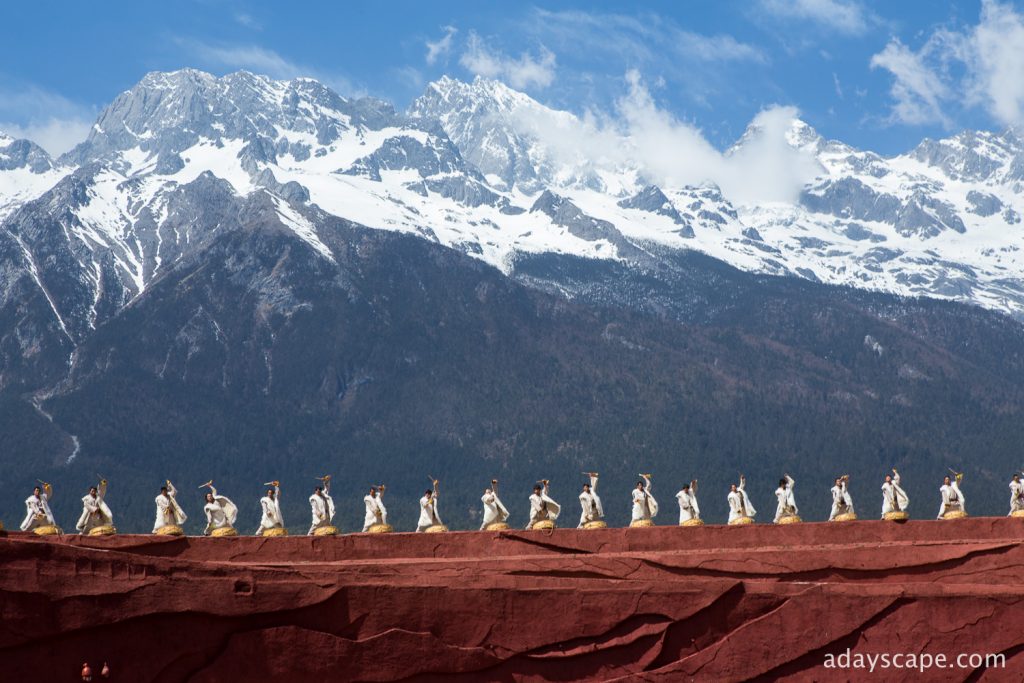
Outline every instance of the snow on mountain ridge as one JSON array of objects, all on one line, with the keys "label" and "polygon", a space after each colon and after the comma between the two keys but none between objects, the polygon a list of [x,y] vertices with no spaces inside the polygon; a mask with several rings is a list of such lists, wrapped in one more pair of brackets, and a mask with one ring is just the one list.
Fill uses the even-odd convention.
[{"label": "snow on mountain ridge", "polygon": [[[1024,147],[1016,133],[965,132],[943,141],[925,141],[908,153],[887,158],[822,137],[805,122],[782,111],[757,119],[722,157],[742,166],[758,164],[759,145],[786,148],[808,164],[800,199],[744,204],[712,183],[689,186],[655,183],[616,149],[608,159],[592,159],[574,144],[587,123],[572,113],[553,110],[499,82],[481,78],[468,83],[445,77],[429,85],[405,115],[376,98],[345,99],[312,79],[276,80],[244,72],[218,77],[195,70],[150,74],[115,99],[99,118],[88,139],[59,160],[60,175],[48,180],[50,187],[73,171],[85,185],[90,202],[75,204],[67,231],[97,253],[113,250],[115,267],[134,297],[210,226],[186,226],[167,208],[172,199],[206,177],[221,179],[239,197],[261,190],[276,198],[279,220],[326,259],[331,255],[313,227],[299,217],[307,200],[328,213],[374,228],[409,232],[471,254],[509,272],[517,252],[551,252],[628,261],[645,258],[647,245],[702,251],[742,269],[900,293],[956,299],[1024,316],[1024,262],[1014,228],[1021,221]],[[535,133],[543,124],[577,132],[556,149]],[[37,186],[11,200],[0,172],[0,213],[45,191]],[[82,262],[82,273],[96,272],[91,256]]]}]

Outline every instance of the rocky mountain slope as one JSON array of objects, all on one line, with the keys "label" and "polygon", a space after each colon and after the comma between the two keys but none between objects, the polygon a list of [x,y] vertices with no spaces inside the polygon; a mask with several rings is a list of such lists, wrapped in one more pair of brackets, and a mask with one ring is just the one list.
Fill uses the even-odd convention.
[{"label": "rocky mountain slope", "polygon": [[[373,98],[345,99],[308,78],[284,83],[242,72],[221,78],[189,70],[149,75],[104,110],[86,141],[56,161],[29,143],[4,141],[0,173],[0,223],[0,486],[20,491],[43,475],[68,492],[55,504],[65,518],[74,514],[75,489],[100,472],[116,481],[128,528],[144,528],[154,481],[216,479],[232,486],[333,473],[371,476],[339,482],[339,498],[357,506],[364,486],[386,478],[398,501],[413,501],[427,471],[451,483],[453,519],[472,525],[479,483],[497,475],[527,485],[541,475],[571,483],[581,468],[602,468],[612,489],[628,490],[639,463],[673,481],[700,475],[711,491],[724,490],[740,468],[768,492],[784,467],[819,491],[839,472],[863,470],[858,496],[874,498],[877,478],[894,463],[905,468],[914,495],[927,499],[947,466],[966,468],[979,487],[1003,487],[1020,443],[1024,346],[1018,322],[982,308],[875,293],[928,291],[968,269],[975,284],[950,297],[1011,311],[977,294],[992,291],[986,269],[948,260],[936,250],[986,236],[1013,244],[1012,231],[989,230],[962,211],[954,192],[985,185],[1000,206],[983,221],[1013,221],[1016,150],[1011,133],[933,144],[920,159],[883,159],[823,141],[802,124],[791,125],[787,144],[816,157],[825,169],[796,206],[737,206],[716,187],[654,187],[635,168],[609,169],[549,151],[507,112],[542,106],[493,82],[438,82],[405,115]],[[836,241],[876,250],[902,251],[874,270]],[[285,498],[290,518],[303,518],[304,486]],[[910,265],[926,275],[903,282],[896,269]],[[856,170],[873,198],[843,179]],[[733,154],[761,133],[752,128]],[[17,495],[1,513],[16,516]],[[961,164],[950,155],[974,149]]]}]

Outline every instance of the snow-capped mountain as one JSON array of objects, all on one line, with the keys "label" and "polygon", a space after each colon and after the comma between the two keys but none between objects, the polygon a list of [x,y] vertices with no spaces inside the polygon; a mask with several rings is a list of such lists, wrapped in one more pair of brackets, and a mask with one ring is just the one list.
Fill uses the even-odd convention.
[{"label": "snow-capped mountain", "polygon": [[[214,198],[268,193],[279,222],[327,259],[331,258],[322,229],[307,218],[315,210],[373,228],[408,232],[475,256],[514,276],[523,255],[558,254],[613,261],[651,270],[670,251],[699,251],[744,270],[902,294],[943,297],[1024,316],[1024,260],[1019,233],[1024,205],[1024,144],[1015,133],[966,132],[947,140],[926,141],[907,154],[889,158],[826,140],[800,120],[791,121],[784,142],[817,170],[796,201],[744,205],[710,182],[694,186],[657,186],[638,164],[597,159],[553,147],[538,127],[583,125],[573,114],[550,109],[496,81],[478,78],[470,84],[446,78],[430,85],[405,114],[374,98],[347,99],[312,79],[277,81],[243,71],[220,78],[195,70],[150,74],[104,109],[85,142],[55,161],[30,142],[0,138],[0,219],[11,243],[10,257],[40,282],[64,333],[76,340],[142,293],[169,266],[218,233]],[[726,156],[740,154],[768,132],[753,124]],[[549,283],[571,295],[573,287]],[[48,290],[62,291],[60,303]]]},{"label": "snow-capped mountain", "polygon": [[49,154],[33,142],[22,139],[15,139],[0,132],[0,221],[20,204],[36,197],[54,185],[63,174],[55,165]]},{"label": "snow-capped mountain", "polygon": [[[789,122],[782,144],[810,168],[812,177],[795,201],[745,205],[726,184],[659,182],[625,154],[594,159],[570,148],[553,148],[540,124],[563,130],[587,123],[491,81],[439,81],[404,114],[376,98],[344,98],[313,80],[278,81],[244,72],[222,77],[188,70],[148,75],[104,110],[84,143],[55,160],[28,142],[3,139],[0,152],[0,468],[11,473],[18,457],[69,478],[74,467],[116,476],[140,491],[167,476],[246,477],[272,462],[296,481],[312,454],[338,453],[338,471],[354,471],[373,459],[396,492],[420,488],[419,459],[445,464],[465,492],[494,465],[510,478],[550,466],[565,479],[584,467],[620,464],[623,452],[643,452],[681,477],[678,452],[694,453],[768,479],[800,443],[808,454],[831,446],[836,434],[850,435],[843,457],[879,452],[911,433],[898,448],[925,463],[937,463],[952,440],[995,431],[1000,439],[959,441],[963,449],[998,447],[1000,468],[1014,461],[1024,363],[1019,323],[989,310],[930,300],[909,301],[869,290],[931,294],[1022,314],[1016,231],[1020,212],[1020,142],[1014,135],[968,134],[889,159],[824,140],[801,121]],[[723,159],[748,159],[774,130],[754,124]],[[826,287],[817,281],[853,283],[860,290]],[[823,459],[816,477],[836,474]]]}]

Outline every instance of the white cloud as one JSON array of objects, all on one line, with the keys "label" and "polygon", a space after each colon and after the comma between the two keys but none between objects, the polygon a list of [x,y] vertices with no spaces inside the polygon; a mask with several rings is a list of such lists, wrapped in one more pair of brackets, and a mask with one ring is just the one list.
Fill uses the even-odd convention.
[{"label": "white cloud", "polygon": [[445,33],[443,37],[436,41],[426,41],[427,52],[426,57],[426,62],[429,66],[435,64],[439,58],[447,57],[451,50],[454,38],[458,31],[454,26],[449,25],[442,27]]},{"label": "white cloud", "polygon": [[365,94],[365,90],[355,85],[344,75],[324,71],[295,62],[281,55],[277,52],[257,45],[231,44],[212,44],[189,39],[178,39],[177,43],[188,52],[191,58],[198,61],[198,65],[210,68],[244,69],[276,79],[286,80],[301,77],[313,78],[327,85],[344,96],[359,96]]},{"label": "white cloud", "polygon": [[262,30],[262,24],[251,15],[245,12],[240,12],[235,14],[235,21],[240,25],[246,28],[257,31]]},{"label": "white cloud", "polygon": [[26,138],[38,144],[53,156],[60,155],[85,139],[96,116],[95,109],[74,102],[58,94],[36,86],[9,85],[0,88],[0,131],[16,138]]},{"label": "white cloud", "polygon": [[1010,6],[987,0],[982,7],[981,21],[971,36],[972,50],[970,54],[972,90],[983,99],[997,120],[1003,123],[1020,125],[1024,120],[1024,18]]},{"label": "white cloud", "polygon": [[751,133],[740,146],[728,153],[722,153],[711,144],[697,127],[678,119],[670,112],[658,106],[637,70],[626,73],[627,93],[617,100],[614,111],[609,113],[590,111],[579,117],[535,106],[523,106],[513,114],[514,125],[522,134],[539,140],[558,166],[615,170],[627,167],[636,169],[646,180],[662,186],[671,187],[716,183],[731,200],[741,204],[796,200],[800,190],[818,171],[816,161],[808,154],[792,147],[786,140],[786,135],[798,113],[795,108],[774,106],[760,112],[751,123]]},{"label": "white cloud", "polygon": [[546,88],[553,82],[555,76],[556,58],[554,54],[542,46],[537,57],[525,52],[518,58],[511,58],[485,44],[476,32],[470,31],[465,52],[460,57],[460,64],[472,73],[483,77],[501,79],[516,89],[526,89],[531,87]]},{"label": "white cloud", "polygon": [[874,21],[872,16],[858,0],[761,0],[760,5],[767,12],[775,16],[786,19],[800,19],[813,22],[844,34],[855,35],[864,35]]},{"label": "white cloud", "polygon": [[31,121],[24,125],[0,122],[0,130],[11,137],[28,139],[36,143],[54,157],[68,151],[81,142],[85,140],[92,126],[92,119],[69,119],[49,118],[43,120]]},{"label": "white cloud", "polygon": [[888,70],[894,78],[891,93],[895,101],[892,113],[893,119],[909,124],[940,123],[948,127],[951,123],[943,111],[942,102],[950,97],[950,91],[939,74],[927,65],[925,55],[914,52],[895,39],[882,51],[871,58],[871,67]]},{"label": "white cloud", "polygon": [[687,68],[691,62],[766,62],[766,58],[761,50],[726,34],[706,35],[683,29],[673,22],[653,13],[637,16],[569,10],[555,12],[538,9],[534,11],[530,26],[531,33],[547,38],[561,49],[575,49],[582,53],[616,54],[634,64],[650,65],[656,63],[671,67],[673,61],[679,68]]},{"label": "white cloud", "polygon": [[1024,125],[1024,17],[1010,5],[993,0],[983,0],[979,24],[959,30],[941,29],[934,32],[916,53],[895,39],[871,59],[871,67],[887,69],[894,78],[892,93],[894,99],[892,119],[909,124],[939,122],[947,126],[953,125],[950,112],[965,107],[980,107],[1002,125]]}]

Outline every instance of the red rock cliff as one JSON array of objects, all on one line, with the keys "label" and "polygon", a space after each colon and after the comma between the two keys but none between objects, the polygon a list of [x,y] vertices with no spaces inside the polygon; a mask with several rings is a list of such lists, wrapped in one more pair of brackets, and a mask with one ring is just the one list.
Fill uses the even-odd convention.
[{"label": "red rock cliff", "polygon": [[[1024,680],[1024,520],[982,518],[951,522],[809,524],[786,526],[623,529],[587,531],[364,535],[329,538],[222,539],[137,536],[40,538],[16,533],[0,539],[0,680],[76,681],[82,662],[109,663],[116,681],[294,681],[306,675],[321,680],[563,680],[740,681],[758,677],[798,681],[864,680],[866,672],[825,668],[826,655],[844,653],[1005,653],[1005,669],[930,669],[924,680]],[[918,670],[876,673],[876,680],[922,680]]]}]

